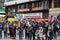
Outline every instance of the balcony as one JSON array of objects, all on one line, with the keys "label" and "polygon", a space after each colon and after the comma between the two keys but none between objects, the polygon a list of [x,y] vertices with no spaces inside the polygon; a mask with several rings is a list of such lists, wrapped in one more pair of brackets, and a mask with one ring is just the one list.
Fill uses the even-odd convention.
[{"label": "balcony", "polygon": [[22,12],[31,11],[27,8],[23,8],[25,9],[18,9],[17,12]]},{"label": "balcony", "polygon": [[35,11],[36,10],[42,10],[44,8],[38,7],[34,7],[31,9]]}]

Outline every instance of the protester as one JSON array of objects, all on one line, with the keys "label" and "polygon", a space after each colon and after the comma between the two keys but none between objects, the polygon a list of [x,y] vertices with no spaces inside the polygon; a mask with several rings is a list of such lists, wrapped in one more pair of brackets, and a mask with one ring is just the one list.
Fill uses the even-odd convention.
[{"label": "protester", "polygon": [[39,27],[39,40],[44,40],[43,35],[43,28],[41,27]]},{"label": "protester", "polygon": [[25,40],[25,30],[26,24],[24,20],[23,19],[20,23],[20,27],[18,28],[19,30],[19,40],[23,40],[24,39]]},{"label": "protester", "polygon": [[[14,40],[16,38],[16,28],[17,28],[17,31],[20,31],[18,33],[19,34],[19,40],[52,40],[53,38],[57,38],[58,35],[57,35],[60,31],[59,29],[60,27],[59,28],[60,24],[58,23],[57,19],[55,19],[54,21],[49,21],[48,19],[47,21],[40,21],[40,22],[38,22],[34,19],[33,21],[32,19],[27,20],[23,19],[18,21],[19,23],[16,24],[15,26],[15,22],[11,22],[11,23],[10,22],[6,22],[4,27],[3,27],[4,28],[4,39],[5,37],[7,38],[7,36],[10,36],[10,38],[14,37]],[[2,37],[2,28],[0,27],[0,37]],[[2,26],[0,25],[0,26]],[[10,34],[9,33],[10,33]],[[26,39],[27,38],[27,39]]]},{"label": "protester", "polygon": [[15,40],[16,36],[16,28],[14,23],[11,30],[12,34],[12,36]]},{"label": "protester", "polygon": [[0,25],[0,38],[2,38],[2,27],[1,26],[3,25]]},{"label": "protester", "polygon": [[50,23],[48,26],[48,33],[47,31],[48,35],[48,40],[52,40],[52,36],[53,32],[52,34],[52,28]]},{"label": "protester", "polygon": [[5,24],[4,29],[4,38],[7,38],[7,24]]}]

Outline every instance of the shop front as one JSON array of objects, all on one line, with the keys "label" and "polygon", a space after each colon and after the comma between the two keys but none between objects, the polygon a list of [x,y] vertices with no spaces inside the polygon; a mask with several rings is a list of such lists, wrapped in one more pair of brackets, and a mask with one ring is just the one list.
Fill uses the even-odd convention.
[{"label": "shop front", "polygon": [[49,17],[53,16],[51,17],[57,17],[60,13],[60,8],[52,8],[54,9],[49,9]]},{"label": "shop front", "polygon": [[42,12],[40,13],[25,13],[21,14],[23,13],[17,14],[15,15],[20,19],[24,18],[29,19],[38,19],[43,18],[43,13]]}]

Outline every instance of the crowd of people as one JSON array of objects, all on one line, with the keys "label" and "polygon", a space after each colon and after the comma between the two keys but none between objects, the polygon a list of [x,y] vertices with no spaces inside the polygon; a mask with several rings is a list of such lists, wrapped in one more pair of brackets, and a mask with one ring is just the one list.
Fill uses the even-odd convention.
[{"label": "crowd of people", "polygon": [[19,26],[16,26],[16,22],[10,23],[11,22],[7,22],[3,24],[5,26],[3,27],[2,25],[2,28],[0,24],[0,38],[2,38],[2,31],[4,31],[4,38],[7,38],[8,35],[10,38],[14,38],[15,40],[16,36],[16,29],[18,31],[19,39],[20,40],[24,40],[28,38],[28,40],[51,40],[55,38],[57,38],[58,35],[60,35],[59,32],[60,34],[60,26],[59,28],[60,24],[57,20],[58,19],[54,19],[54,21],[49,21],[49,20],[38,22],[35,20],[30,19],[28,20],[19,20],[18,22]]}]

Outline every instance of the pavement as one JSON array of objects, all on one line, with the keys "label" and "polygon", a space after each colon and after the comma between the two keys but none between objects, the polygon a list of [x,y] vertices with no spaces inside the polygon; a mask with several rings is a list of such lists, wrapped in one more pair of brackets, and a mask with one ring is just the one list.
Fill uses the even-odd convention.
[{"label": "pavement", "polygon": [[[6,39],[3,38],[1,39],[0,40],[14,40],[9,38]],[[60,36],[59,35],[57,39],[52,39],[55,40],[60,40]],[[15,40],[19,40],[18,36]]]},{"label": "pavement", "polygon": [[[2,39],[0,39],[1,40],[14,40],[12,39],[8,38],[4,38],[4,34],[2,33],[3,34]],[[16,39],[15,40],[19,40],[19,37],[16,33]],[[60,36],[57,36],[57,39],[52,39],[55,40],[60,40]],[[27,40],[27,39],[26,38],[26,40]]]}]

